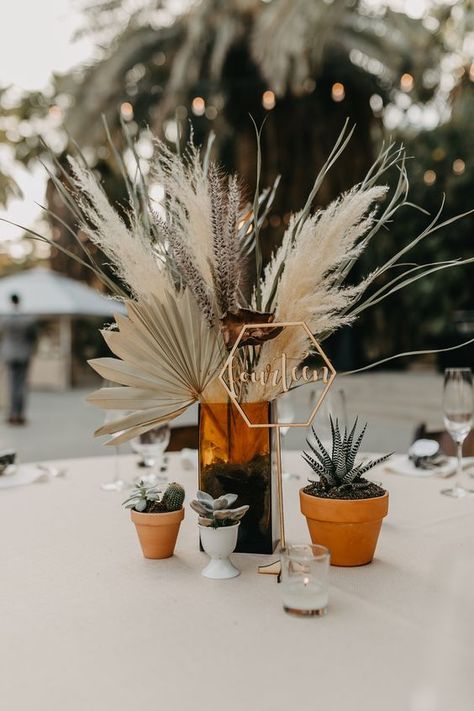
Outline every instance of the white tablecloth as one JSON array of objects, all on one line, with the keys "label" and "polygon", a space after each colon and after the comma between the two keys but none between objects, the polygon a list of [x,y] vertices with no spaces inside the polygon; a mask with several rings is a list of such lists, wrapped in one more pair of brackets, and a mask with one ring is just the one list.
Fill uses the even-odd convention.
[{"label": "white tablecloth", "polygon": [[[270,560],[264,556],[234,555],[242,576],[229,581],[212,581],[199,576],[207,557],[198,550],[195,514],[187,508],[174,558],[163,561],[143,560],[129,515],[120,505],[124,495],[99,491],[99,484],[113,475],[113,458],[69,460],[66,478],[0,492],[0,600],[0,707],[6,711],[136,711],[144,707],[172,711],[207,709],[267,711],[470,711],[474,708],[474,499],[454,500],[440,496],[439,489],[447,483],[436,479],[409,479],[381,471],[374,474],[391,492],[391,510],[382,530],[376,559],[371,566],[352,569],[331,568],[330,610],[326,618],[300,619],[288,616],[282,610],[278,585],[273,577],[257,575],[257,564]],[[297,490],[305,481],[305,466],[297,453],[285,454],[285,469],[299,472],[303,478],[285,482],[287,535],[290,540],[307,540],[306,524],[298,509]],[[182,470],[177,455],[172,455],[169,477],[184,482],[190,497],[196,488],[196,473]],[[137,473],[132,457],[122,459],[123,473],[131,478]]]}]

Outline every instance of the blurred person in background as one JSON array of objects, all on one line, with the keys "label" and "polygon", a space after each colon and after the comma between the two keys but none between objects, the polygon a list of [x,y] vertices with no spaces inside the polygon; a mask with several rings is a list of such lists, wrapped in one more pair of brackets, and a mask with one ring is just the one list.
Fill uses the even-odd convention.
[{"label": "blurred person in background", "polygon": [[33,317],[21,313],[21,300],[18,294],[11,294],[10,298],[12,309],[11,314],[3,318],[0,323],[0,358],[4,363],[8,374],[9,390],[9,398],[8,423],[15,425],[25,425],[25,411],[27,392],[27,378],[30,362],[37,343],[37,325]]}]

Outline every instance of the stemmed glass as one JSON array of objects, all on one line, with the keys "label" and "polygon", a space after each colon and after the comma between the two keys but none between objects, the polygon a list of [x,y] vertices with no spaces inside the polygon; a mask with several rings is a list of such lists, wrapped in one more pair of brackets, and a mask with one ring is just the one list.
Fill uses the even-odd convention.
[{"label": "stemmed glass", "polygon": [[[316,416],[314,426],[320,440],[324,443],[331,443],[330,415],[334,420],[338,420],[342,430],[347,426],[348,418],[347,404],[345,391],[341,388],[335,391],[330,390],[326,395]],[[321,393],[321,388],[310,390],[309,406],[312,411]]]},{"label": "stemmed glass", "polygon": [[[293,405],[291,393],[286,393],[285,395],[280,397],[277,402],[277,408],[276,410],[278,422],[291,424],[295,419],[295,411]],[[299,475],[289,472],[282,472],[282,480],[299,479]],[[290,428],[283,426],[279,428],[279,433],[282,439],[287,435]]]},{"label": "stemmed glass", "polygon": [[[101,484],[101,489],[105,491],[122,491],[128,486],[127,482],[121,478],[120,471],[120,451],[119,446],[115,445],[114,448],[115,452],[114,463],[114,477],[111,481]],[[128,413],[123,411],[115,410],[110,410],[106,412],[104,424],[108,424],[119,420],[125,417]],[[113,436],[118,437],[122,432],[118,432]]]},{"label": "stemmed glass", "polygon": [[167,482],[169,478],[163,473],[166,471],[164,453],[169,443],[171,432],[170,427],[168,423],[164,423],[136,437],[131,440],[131,446],[133,452],[140,455],[141,459],[138,466],[140,466],[152,469],[156,466],[156,473],[152,472],[139,478],[145,482],[152,485],[159,483]]},{"label": "stemmed glass", "polygon": [[443,403],[444,423],[447,431],[457,446],[457,473],[451,488],[440,490],[443,495],[460,498],[474,494],[474,490],[464,488],[460,483],[460,479],[462,471],[462,450],[463,444],[471,429],[474,403],[473,396],[472,374],[470,368],[450,368],[445,370]]}]

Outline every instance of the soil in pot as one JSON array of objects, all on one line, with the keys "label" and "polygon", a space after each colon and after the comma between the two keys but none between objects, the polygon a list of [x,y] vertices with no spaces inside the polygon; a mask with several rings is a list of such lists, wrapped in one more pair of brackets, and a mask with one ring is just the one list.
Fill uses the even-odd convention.
[{"label": "soil in pot", "polygon": [[386,492],[381,486],[361,478],[361,483],[364,483],[364,488],[356,488],[350,485],[343,485],[339,487],[333,487],[329,489],[321,482],[312,482],[303,489],[305,493],[322,498],[349,500],[359,500],[379,497],[383,496]]}]

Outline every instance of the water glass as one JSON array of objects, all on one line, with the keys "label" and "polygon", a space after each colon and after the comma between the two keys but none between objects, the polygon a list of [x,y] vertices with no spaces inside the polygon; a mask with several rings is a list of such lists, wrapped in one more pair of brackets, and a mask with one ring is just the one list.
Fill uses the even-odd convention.
[{"label": "water glass", "polygon": [[139,466],[152,469],[156,466],[156,474],[152,471],[149,475],[144,475],[140,477],[145,483],[153,484],[162,483],[168,481],[167,476],[162,473],[166,470],[163,466],[164,460],[164,453],[169,444],[171,433],[169,423],[168,422],[151,429],[131,440],[132,451],[140,456]]},{"label": "water glass", "polygon": [[284,609],[287,613],[299,616],[320,616],[326,614],[328,603],[328,579],[330,560],[330,553],[324,546],[312,544],[290,544],[281,550],[281,582],[280,586]]},{"label": "water glass", "polygon": [[444,423],[447,431],[457,446],[457,473],[452,487],[441,490],[442,494],[456,498],[460,498],[474,494],[474,490],[467,489],[460,484],[462,469],[462,450],[463,444],[471,429],[474,405],[473,394],[472,374],[470,368],[450,368],[445,370],[443,401]]},{"label": "water glass", "polygon": [[[101,484],[101,489],[105,491],[115,491],[119,492],[124,490],[128,486],[128,482],[123,479],[121,475],[120,464],[120,451],[119,446],[114,446],[114,450],[115,454],[114,459],[114,475],[112,480]],[[127,416],[128,412],[115,410],[111,410],[106,412],[104,423],[105,424],[119,421]],[[119,431],[113,436],[117,437],[123,433]]]}]

